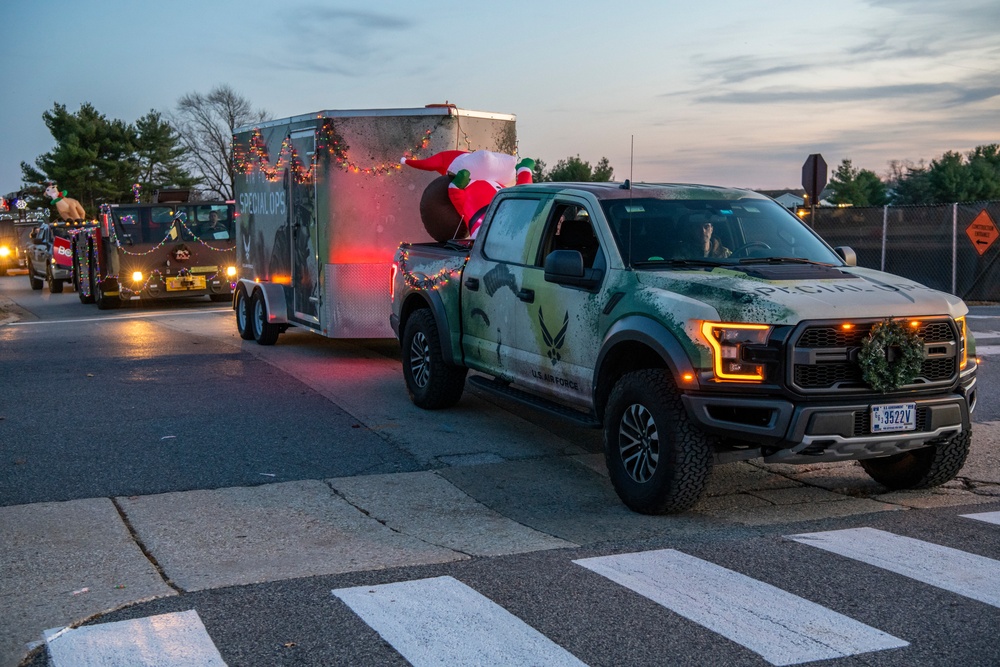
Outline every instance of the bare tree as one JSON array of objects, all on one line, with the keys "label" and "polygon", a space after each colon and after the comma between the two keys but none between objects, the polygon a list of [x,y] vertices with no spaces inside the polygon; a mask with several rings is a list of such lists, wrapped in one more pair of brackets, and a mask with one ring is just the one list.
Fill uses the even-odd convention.
[{"label": "bare tree", "polygon": [[202,188],[207,194],[228,200],[234,197],[233,184],[235,169],[232,148],[233,130],[237,127],[261,122],[269,116],[266,111],[253,109],[251,102],[227,85],[218,85],[206,95],[197,92],[184,95],[178,102],[174,123],[186,152],[186,160],[192,172],[198,176]]}]

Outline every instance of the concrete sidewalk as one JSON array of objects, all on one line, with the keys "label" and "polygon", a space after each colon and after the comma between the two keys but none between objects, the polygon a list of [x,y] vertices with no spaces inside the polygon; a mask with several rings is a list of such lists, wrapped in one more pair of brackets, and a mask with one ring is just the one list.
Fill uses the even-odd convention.
[{"label": "concrete sidewalk", "polygon": [[486,462],[425,472],[304,481],[133,497],[101,498],[0,508],[0,610],[0,665],[16,665],[45,629],[71,625],[123,605],[189,591],[294,578],[564,548],[616,540],[645,539],[735,525],[764,525],[881,512],[1000,501],[1000,422],[976,424],[973,449],[959,479],[934,490],[886,493],[854,463],[789,466],[747,462],[717,467],[705,497],[693,511],[678,516],[650,517],[629,512],[617,499],[606,476],[600,454],[575,454],[539,460]]}]

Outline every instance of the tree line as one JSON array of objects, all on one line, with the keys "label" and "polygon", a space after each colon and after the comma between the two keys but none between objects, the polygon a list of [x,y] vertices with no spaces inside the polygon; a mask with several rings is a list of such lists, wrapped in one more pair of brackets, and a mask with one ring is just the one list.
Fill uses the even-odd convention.
[{"label": "tree line", "polygon": [[834,193],[826,198],[836,205],[870,206],[899,205],[921,205],[1000,200],[1000,143],[979,146],[965,154],[949,151],[928,164],[892,161],[887,175],[882,179],[872,171],[855,167],[850,159],[844,159],[835,171],[827,186]]},{"label": "tree line", "polygon": [[233,130],[240,125],[258,123],[268,118],[265,111],[254,109],[251,103],[228,86],[221,85],[206,94],[191,93],[181,97],[174,112],[167,116],[153,109],[133,123],[108,118],[89,103],[83,103],[78,111],[72,112],[59,102],[41,116],[56,143],[54,148],[36,158],[33,164],[21,162],[23,188],[20,194],[28,199],[32,208],[47,208],[50,203],[43,195],[46,183],[54,182],[60,191],[79,201],[92,218],[102,203],[121,203],[135,201],[150,202],[156,190],[167,188],[192,188],[204,199],[233,199],[233,165],[231,139]]},{"label": "tree line", "polygon": [[[89,103],[83,103],[77,112],[70,112],[64,104],[57,103],[41,117],[56,143],[54,148],[36,158],[32,164],[21,162],[22,179],[25,185],[19,194],[27,198],[32,208],[47,208],[51,203],[43,194],[46,183],[54,182],[60,191],[81,202],[89,216],[94,216],[101,203],[151,202],[155,191],[166,188],[194,189],[198,198],[228,200],[233,198],[234,169],[232,135],[236,127],[260,123],[268,118],[267,112],[254,108],[251,102],[228,86],[221,85],[204,94],[193,92],[180,97],[175,110],[167,116],[153,109],[133,123],[108,118]],[[576,155],[560,160],[549,170],[542,160],[536,160],[534,181],[610,181],[614,173],[606,157],[593,166]]]}]

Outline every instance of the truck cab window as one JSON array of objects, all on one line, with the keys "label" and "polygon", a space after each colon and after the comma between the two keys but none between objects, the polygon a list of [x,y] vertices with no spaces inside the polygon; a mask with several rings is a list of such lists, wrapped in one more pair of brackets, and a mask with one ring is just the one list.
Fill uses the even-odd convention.
[{"label": "truck cab window", "polygon": [[494,215],[484,240],[483,254],[491,260],[521,264],[526,264],[526,256],[528,245],[527,239],[533,227],[532,222],[541,207],[541,201],[534,199],[508,199],[501,202]]},{"label": "truck cab window", "polygon": [[553,209],[542,247],[543,251],[536,262],[539,266],[543,265],[545,257],[552,251],[562,249],[579,251],[583,257],[584,268],[593,268],[600,251],[599,241],[594,231],[588,211],[580,205],[561,205],[557,204]]}]

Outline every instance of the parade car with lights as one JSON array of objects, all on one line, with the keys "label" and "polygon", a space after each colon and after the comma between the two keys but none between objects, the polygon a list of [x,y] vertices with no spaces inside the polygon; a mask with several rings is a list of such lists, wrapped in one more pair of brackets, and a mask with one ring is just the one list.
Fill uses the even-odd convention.
[{"label": "parade car with lights", "polygon": [[850,248],[831,248],[806,225],[774,201],[751,191],[706,186],[637,184],[524,184],[498,191],[475,238],[434,244],[404,243],[396,253],[391,323],[401,343],[404,380],[413,403],[425,409],[447,408],[459,401],[466,383],[603,430],[608,474],[623,503],[639,513],[681,512],[698,502],[713,464],[752,459],[793,464],[856,460],[874,480],[892,489],[935,487],[955,477],[965,462],[971,439],[970,415],[976,402],[974,343],[967,332],[963,300],[900,277],[859,267]]},{"label": "parade car with lights", "polygon": [[115,308],[126,302],[183,297],[209,297],[212,301],[231,302],[236,273],[235,256],[234,201],[201,201],[196,202],[160,202],[149,204],[119,204],[102,206],[97,224],[72,234],[71,247],[73,282],[83,303],[96,303],[99,309]]},{"label": "parade car with lights", "polygon": [[21,250],[15,225],[16,218],[12,215],[6,215],[0,214],[0,275],[7,275],[10,270],[21,268],[24,264],[24,259]]}]

